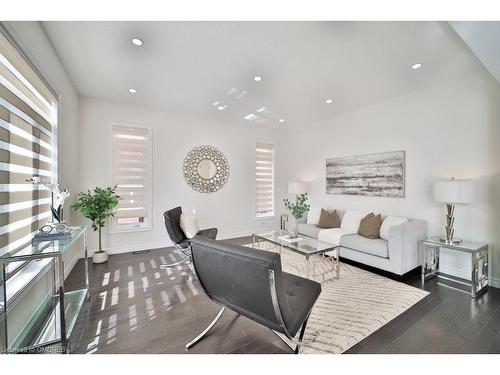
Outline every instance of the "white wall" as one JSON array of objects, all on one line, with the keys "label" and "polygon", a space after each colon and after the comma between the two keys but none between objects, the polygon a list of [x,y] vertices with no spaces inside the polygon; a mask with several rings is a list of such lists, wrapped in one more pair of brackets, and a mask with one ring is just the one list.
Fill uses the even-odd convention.
[{"label": "white wall", "polygon": [[[500,180],[499,152],[500,102],[499,84],[479,66],[458,81],[448,82],[421,90],[339,116],[290,135],[289,149],[302,150],[296,153],[290,152],[290,178],[312,182],[312,203],[334,208],[345,209],[367,209],[389,214],[421,218],[429,222],[429,235],[442,234],[444,226],[444,207],[432,200],[432,184],[436,180],[453,176],[459,179],[471,179],[477,182],[477,200],[474,204],[457,207],[455,227],[456,236],[477,241],[486,241],[491,244],[490,266],[496,283],[500,283],[500,240],[499,235],[500,213],[498,199]],[[325,158],[382,152],[395,150],[406,150],[406,195],[405,199],[340,195],[329,195],[325,193]],[[463,276],[470,275],[463,259],[456,259],[453,254],[443,257],[443,266],[449,272]]]},{"label": "white wall", "polygon": [[[206,118],[195,117],[142,107],[126,105],[108,101],[86,98],[81,98],[80,107],[81,136],[80,141],[81,156],[80,171],[80,191],[96,186],[108,186],[112,185],[109,168],[110,148],[109,127],[112,122],[152,126],[153,155],[152,230],[127,233],[110,234],[104,229],[103,247],[114,252],[128,251],[165,246],[170,244],[162,219],[162,212],[180,204],[185,212],[196,209],[201,228],[218,227],[220,238],[247,235],[252,228],[277,225],[278,219],[267,221],[253,221],[254,178],[255,168],[255,142],[260,141],[276,144],[276,151],[279,156],[281,147],[279,134],[274,128],[247,126],[241,123],[225,123]],[[230,171],[229,179],[223,188],[215,193],[207,194],[196,192],[185,181],[182,170],[183,160],[187,153],[196,146],[205,144],[214,146],[224,153],[229,163]],[[97,237],[94,233],[91,237],[91,249],[97,249]],[[285,175],[278,166],[276,174]],[[279,204],[282,195],[280,191],[277,195]],[[286,182],[278,184],[285,187]]]}]

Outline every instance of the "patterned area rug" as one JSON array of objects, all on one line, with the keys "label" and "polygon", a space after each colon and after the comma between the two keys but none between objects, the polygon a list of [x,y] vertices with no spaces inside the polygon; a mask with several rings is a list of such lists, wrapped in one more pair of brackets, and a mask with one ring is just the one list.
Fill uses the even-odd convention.
[{"label": "patterned area rug", "polygon": [[[313,309],[305,333],[301,353],[328,353],[337,354],[342,353],[408,309],[429,294],[425,291],[358,268],[344,263],[340,263],[340,279],[334,279],[334,265],[332,258],[316,256],[311,267],[311,277],[322,284],[322,292]],[[283,271],[305,277],[305,257],[285,249],[281,255]],[[277,251],[277,247],[270,243],[262,242],[261,249],[271,251]],[[278,335],[294,349],[296,345],[290,342],[282,334]]]}]

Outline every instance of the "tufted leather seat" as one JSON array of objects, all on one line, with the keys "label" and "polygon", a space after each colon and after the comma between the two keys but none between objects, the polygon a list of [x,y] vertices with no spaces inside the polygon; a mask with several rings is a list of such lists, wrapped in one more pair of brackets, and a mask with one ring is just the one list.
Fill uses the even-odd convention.
[{"label": "tufted leather seat", "polygon": [[303,320],[311,310],[318,297],[321,292],[321,287],[319,283],[288,273],[282,272],[283,286],[285,297],[284,303],[289,307],[283,310],[283,316],[290,332],[295,336],[303,322]]},{"label": "tufted leather seat", "polygon": [[[195,236],[191,241],[194,268],[202,287],[210,298],[219,304],[245,316],[267,327],[284,334],[289,333],[293,338],[302,326],[301,337],[305,329],[305,324],[312,308],[321,292],[321,285],[314,281],[294,275],[282,272],[280,254],[226,243],[199,236]],[[277,306],[286,327],[281,326],[281,321],[276,311]],[[273,281],[278,304],[273,303]]]}]

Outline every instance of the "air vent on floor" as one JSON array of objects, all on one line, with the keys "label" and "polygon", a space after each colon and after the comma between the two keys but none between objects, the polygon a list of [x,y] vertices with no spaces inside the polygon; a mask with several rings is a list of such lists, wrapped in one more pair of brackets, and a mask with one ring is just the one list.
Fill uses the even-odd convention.
[{"label": "air vent on floor", "polygon": [[139,251],[134,251],[133,254],[135,255],[146,254],[150,252],[150,250],[141,250]]}]

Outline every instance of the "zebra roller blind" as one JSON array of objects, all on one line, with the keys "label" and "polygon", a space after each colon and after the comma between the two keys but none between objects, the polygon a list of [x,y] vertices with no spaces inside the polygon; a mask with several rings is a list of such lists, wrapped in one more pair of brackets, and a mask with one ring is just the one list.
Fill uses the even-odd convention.
[{"label": "zebra roller blind", "polygon": [[275,211],[274,192],[274,145],[270,144],[258,143],[256,145],[256,165],[255,184],[256,188],[255,205],[255,218],[261,218],[270,217],[274,216]]},{"label": "zebra roller blind", "polygon": [[121,198],[118,206],[116,210],[114,223],[115,229],[124,228],[142,228],[148,226],[150,179],[149,163],[150,159],[150,141],[149,129],[145,128],[128,126],[112,125],[112,170],[113,184],[117,184],[117,193]]},{"label": "zebra roller blind", "polygon": [[50,191],[42,185],[33,185],[25,181],[34,176],[39,176],[41,180],[54,183],[56,179],[55,150],[55,130],[57,115],[56,99],[45,84],[6,37],[0,31],[0,255],[10,251],[20,252],[29,250],[32,236],[41,226],[50,220]]}]

